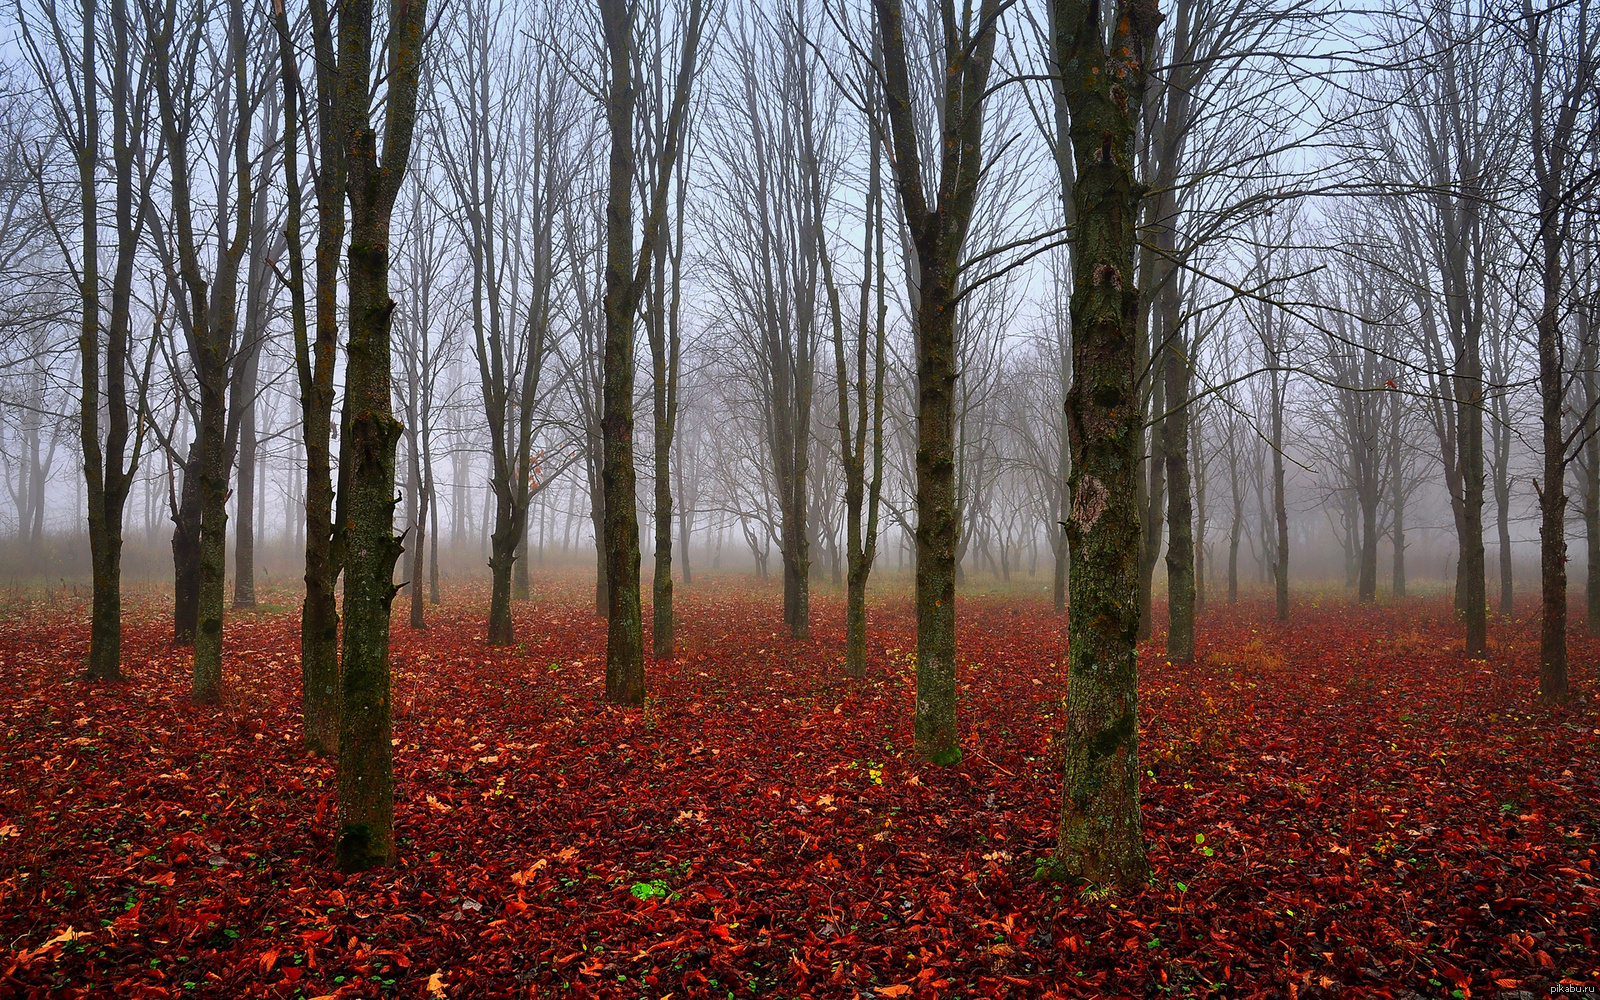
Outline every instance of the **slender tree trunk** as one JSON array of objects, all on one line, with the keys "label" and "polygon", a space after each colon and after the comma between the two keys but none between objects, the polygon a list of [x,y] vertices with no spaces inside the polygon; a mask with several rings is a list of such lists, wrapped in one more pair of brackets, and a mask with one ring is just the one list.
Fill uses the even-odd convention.
[{"label": "slender tree trunk", "polygon": [[[1159,558],[1163,539],[1162,516],[1164,505],[1166,463],[1164,451],[1164,435],[1158,430],[1148,435],[1149,449],[1141,484],[1143,488],[1142,499],[1141,549],[1138,562],[1140,615],[1138,637],[1142,642],[1153,636],[1153,583],[1155,566]],[[1159,414],[1165,411],[1165,366],[1151,368],[1152,385],[1149,412]]]},{"label": "slender tree trunk", "polygon": [[1406,493],[1404,481],[1403,442],[1401,431],[1400,399],[1398,393],[1393,397],[1390,437],[1390,483],[1392,494],[1393,524],[1391,536],[1393,551],[1392,582],[1393,596],[1398,599],[1406,596],[1405,539],[1405,519]]},{"label": "slender tree trunk", "polygon": [[1474,335],[1468,338],[1467,372],[1459,391],[1464,400],[1461,410],[1459,440],[1462,458],[1464,534],[1461,540],[1458,569],[1466,631],[1465,649],[1468,657],[1483,658],[1487,653],[1486,559],[1483,538],[1483,516],[1485,493],[1483,438],[1483,411],[1484,399],[1481,362],[1477,360],[1476,339]]},{"label": "slender tree trunk", "polygon": [[425,543],[428,536],[429,497],[423,483],[423,476],[416,450],[418,446],[417,438],[412,436],[413,451],[411,457],[413,468],[409,493],[415,498],[413,505],[412,532],[408,539],[411,565],[408,573],[410,594],[410,627],[414,629],[426,628],[424,613],[423,575],[425,564]]},{"label": "slender tree trunk", "polygon": [[636,289],[631,280],[634,267],[634,235],[631,191],[636,167],[633,136],[635,93],[631,62],[632,10],[621,0],[600,0],[601,16],[611,62],[607,112],[611,143],[606,219],[604,382],[601,426],[603,438],[604,558],[608,595],[606,699],[615,704],[642,704],[645,694],[639,570],[640,560],[633,446]]},{"label": "slender tree trunk", "polygon": [[1560,240],[1556,224],[1555,197],[1542,192],[1541,203],[1543,305],[1537,320],[1537,342],[1543,442],[1543,476],[1538,493],[1541,517],[1541,589],[1540,698],[1547,703],[1563,703],[1569,698],[1567,629],[1568,619],[1566,519],[1567,497],[1565,487],[1566,457],[1562,421],[1566,398],[1558,315],[1562,281]]},{"label": "slender tree trunk", "polygon": [[1512,615],[1514,595],[1512,549],[1509,524],[1510,516],[1509,482],[1507,482],[1503,499],[1498,484],[1496,488],[1497,498],[1497,527],[1499,574],[1500,580],[1499,611],[1504,616]]},{"label": "slender tree trunk", "polygon": [[174,562],[174,645],[181,647],[194,646],[198,619],[200,508],[198,477],[198,452],[196,444],[191,441],[185,462],[179,467],[182,471],[182,481],[172,514],[174,529],[171,540]]},{"label": "slender tree trunk", "polygon": [[1276,401],[1272,423],[1272,455],[1273,505],[1276,528],[1276,560],[1274,570],[1277,621],[1288,621],[1290,614],[1288,579],[1289,557],[1289,541],[1287,517],[1283,447],[1283,392],[1279,375],[1273,372],[1273,396]]},{"label": "slender tree trunk", "polygon": [[[129,347],[131,286],[142,217],[142,197],[137,197],[134,174],[135,144],[143,142],[129,74],[128,19],[125,0],[110,1],[112,146],[117,243],[105,351],[101,353],[102,313],[97,166],[102,155],[96,2],[89,0],[83,6],[80,89],[82,112],[72,139],[78,167],[78,193],[82,230],[79,285],[81,315],[77,347],[80,367],[79,427],[93,583],[89,650],[85,678],[94,683],[121,680],[121,561],[125,502],[138,463],[139,434],[124,469],[129,430],[126,372]],[[43,524],[43,476],[35,476],[35,526]],[[106,421],[103,441],[101,435],[102,402]],[[63,48],[71,43],[60,37]]]},{"label": "slender tree trunk", "polygon": [[[233,608],[253,608],[256,604],[254,580],[256,518],[254,512],[258,484],[256,480],[257,436],[254,373],[249,373],[241,385],[244,409],[241,416],[237,466],[235,550],[235,570]],[[247,362],[249,368],[256,367]]]},{"label": "slender tree trunk", "polygon": [[1378,509],[1377,482],[1363,485],[1360,499],[1361,517],[1361,548],[1359,560],[1358,603],[1366,604],[1375,603],[1377,590],[1378,532],[1377,517]]},{"label": "slender tree trunk", "polygon": [[1196,586],[1195,549],[1193,535],[1188,415],[1189,369],[1185,338],[1175,333],[1165,352],[1165,380],[1168,408],[1161,430],[1168,483],[1168,534],[1167,557],[1169,628],[1167,640],[1167,657],[1173,663],[1186,663],[1194,659]]},{"label": "slender tree trunk", "polygon": [[932,202],[925,191],[904,36],[904,16],[900,0],[876,0],[886,115],[894,153],[891,162],[915,254],[914,326],[917,366],[916,530],[915,604],[917,625],[917,683],[914,731],[917,757],[944,766],[962,759],[957,739],[955,601],[959,515],[955,487],[954,423],[957,362],[954,338],[959,267],[981,175],[985,95],[993,62],[999,2],[986,0],[960,24],[947,5],[941,48],[944,74],[942,132],[931,152],[938,156],[940,181]]},{"label": "slender tree trunk", "polygon": [[437,494],[430,457],[426,465],[426,485],[425,490],[428,500],[427,509],[431,512],[433,519],[433,528],[428,533],[429,563],[428,565],[429,601],[435,608],[441,605],[440,592],[439,553],[438,502]]},{"label": "slender tree trunk", "polygon": [[315,250],[315,342],[311,342],[304,288],[304,253],[301,235],[302,193],[298,158],[301,126],[305,119],[297,55],[284,8],[274,8],[285,97],[284,164],[287,197],[286,236],[291,279],[289,283],[303,443],[306,450],[303,527],[305,597],[302,604],[300,639],[303,735],[305,749],[327,757],[338,753],[340,684],[338,610],[335,591],[342,560],[342,540],[334,531],[334,492],[330,443],[339,329],[338,273],[345,232],[345,182],[343,140],[335,106],[336,59],[330,18],[324,0],[313,0],[310,7],[315,58],[319,163],[316,184],[318,235]]},{"label": "slender tree trunk", "polygon": [[[1600,635],[1600,436],[1591,436],[1584,446],[1587,459],[1585,471],[1585,488],[1583,508],[1587,555],[1585,590],[1586,629],[1592,635]],[[1595,398],[1591,389],[1591,401]]]}]

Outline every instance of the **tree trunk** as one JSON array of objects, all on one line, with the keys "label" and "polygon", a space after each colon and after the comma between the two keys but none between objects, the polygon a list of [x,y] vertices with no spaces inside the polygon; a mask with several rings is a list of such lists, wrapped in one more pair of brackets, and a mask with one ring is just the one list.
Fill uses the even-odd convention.
[{"label": "tree trunk", "polygon": [[498,476],[494,486],[496,508],[489,563],[492,581],[487,641],[490,646],[509,646],[515,640],[510,606],[513,598],[513,567],[517,558],[516,552],[520,541],[514,501],[509,494],[516,484],[498,482]]},{"label": "tree trunk", "polygon": [[[1600,437],[1591,436],[1584,446],[1587,457],[1583,514],[1587,553],[1587,562],[1585,586],[1586,612],[1586,628],[1591,635],[1600,635]],[[1594,397],[1591,389],[1591,404]]]},{"label": "tree trunk", "polygon": [[1288,579],[1289,549],[1283,446],[1283,391],[1280,374],[1273,373],[1273,396],[1276,402],[1273,415],[1272,462],[1274,516],[1276,527],[1276,557],[1274,575],[1277,621],[1288,621],[1290,613]]},{"label": "tree trunk", "polygon": [[339,618],[335,590],[341,562],[341,540],[334,531],[334,493],[330,444],[339,317],[338,272],[345,231],[345,178],[342,127],[335,114],[336,61],[330,17],[324,0],[315,0],[309,5],[315,54],[319,161],[316,183],[318,234],[315,252],[315,343],[309,338],[301,232],[302,194],[298,157],[300,128],[306,118],[300,86],[299,65],[287,15],[281,7],[274,10],[285,96],[284,164],[287,201],[286,238],[291,278],[289,283],[303,442],[306,450],[303,527],[305,596],[302,604],[300,648],[304,748],[326,757],[338,753],[340,684],[339,653]]},{"label": "tree trunk", "polygon": [[215,705],[221,702],[226,533],[229,468],[225,445],[227,370],[227,344],[214,331],[203,336],[197,329],[196,377],[200,391],[200,408],[198,470],[200,521],[197,602],[197,628],[195,634],[191,698],[198,705]]},{"label": "tree trunk", "polygon": [[608,601],[606,694],[609,703],[640,705],[645,696],[639,569],[640,562],[633,446],[636,287],[632,281],[634,266],[634,234],[631,190],[636,166],[633,136],[635,93],[631,64],[632,10],[623,0],[600,0],[601,17],[611,63],[607,110],[611,143],[606,218],[604,381],[601,426],[603,440],[604,564]]},{"label": "tree trunk", "polygon": [[1195,550],[1192,523],[1191,481],[1188,444],[1189,438],[1188,416],[1189,370],[1185,339],[1175,330],[1165,353],[1165,380],[1168,408],[1161,429],[1168,484],[1168,530],[1167,561],[1169,626],[1166,655],[1172,663],[1187,663],[1194,659],[1196,589]]},{"label": "tree trunk", "polygon": [[1566,459],[1562,420],[1565,403],[1565,387],[1558,313],[1562,282],[1560,238],[1556,228],[1554,195],[1541,192],[1543,306],[1537,320],[1537,343],[1542,411],[1543,479],[1538,491],[1541,520],[1541,625],[1539,698],[1546,703],[1564,703],[1569,697],[1567,632],[1568,614],[1565,474]]},{"label": "tree trunk", "polygon": [[171,540],[174,562],[174,645],[181,647],[194,646],[198,619],[200,528],[201,523],[198,476],[198,447],[191,441],[185,463],[177,467],[182,470],[182,485],[172,515],[174,530]]},{"label": "tree trunk", "polygon": [[1375,603],[1377,590],[1378,532],[1377,517],[1378,497],[1375,491],[1377,484],[1373,483],[1370,492],[1364,484],[1360,499],[1361,517],[1361,545],[1358,575],[1358,603],[1366,604]]},{"label": "tree trunk", "polygon": [[[1140,484],[1143,488],[1142,501],[1141,548],[1138,561],[1140,610],[1138,638],[1143,642],[1153,636],[1153,584],[1154,570],[1161,551],[1166,465],[1163,434],[1157,431],[1148,435],[1149,450]],[[1165,411],[1165,367],[1151,367],[1152,386],[1149,412],[1159,414]]]},{"label": "tree trunk", "polygon": [[1133,177],[1135,114],[1143,105],[1145,50],[1152,48],[1158,14],[1139,7],[1137,21],[1119,8],[1110,45],[1136,56],[1125,63],[1108,52],[1100,5],[1079,0],[1055,0],[1054,64],[1108,70],[1100,73],[1063,73],[1062,90],[1070,109],[1077,176],[1073,194],[1078,219],[1072,302],[1073,382],[1064,406],[1072,443],[1072,513],[1065,528],[1072,554],[1071,593],[1068,610],[1069,680],[1061,739],[1064,778],[1054,875],[1132,892],[1142,888],[1149,870],[1141,828],[1139,799],[1137,638],[1139,633],[1141,528],[1137,486],[1141,415],[1137,388],[1138,290],[1134,277],[1135,226],[1141,193]]},{"label": "tree trunk", "polygon": [[[130,91],[128,20],[125,0],[110,0],[112,145],[117,242],[109,321],[102,357],[98,180],[95,175],[102,151],[97,63],[99,45],[94,3],[85,3],[83,21],[79,131],[71,137],[78,168],[78,193],[82,230],[78,356],[80,367],[79,425],[93,582],[90,640],[85,677],[92,682],[120,681],[121,619],[120,573],[125,503],[136,470],[141,433],[135,439],[126,470],[123,465],[130,427],[126,388],[132,279],[141,228],[143,200],[135,195],[134,153],[136,137],[130,135],[131,111],[138,96]],[[37,476],[33,485],[36,492],[35,525],[43,524],[43,476]],[[102,389],[106,423],[103,441],[101,435]],[[63,35],[56,38],[63,51],[71,44]]]},{"label": "tree trunk", "polygon": [[254,513],[257,492],[256,469],[258,445],[257,440],[254,363],[246,362],[248,370],[240,387],[243,409],[240,423],[237,465],[234,592],[232,603],[234,608],[253,608],[256,604],[254,581],[255,534],[257,523]]},{"label": "tree trunk", "polygon": [[1458,565],[1462,607],[1466,629],[1465,651],[1469,658],[1484,658],[1487,654],[1486,558],[1483,537],[1483,514],[1485,495],[1483,436],[1483,399],[1482,364],[1477,359],[1477,336],[1467,337],[1467,369],[1459,383],[1459,398],[1463,398],[1459,421],[1463,495],[1463,536],[1460,542],[1460,559]]},{"label": "tree trunk", "polygon": [[403,546],[394,533],[396,446],[403,429],[392,413],[391,323],[395,304],[388,292],[392,209],[410,159],[427,9],[426,0],[393,0],[389,12],[389,35],[382,58],[388,74],[382,162],[379,158],[368,84],[373,60],[373,13],[371,0],[341,0],[337,100],[345,156],[351,239],[348,254],[348,342],[341,455],[341,501],[346,539],[338,784],[338,832],[335,842],[336,864],[345,873],[392,864],[395,858],[389,638],[394,571]]},{"label": "tree trunk", "polygon": [[423,575],[425,564],[425,542],[427,538],[428,494],[423,484],[423,477],[417,452],[419,446],[416,436],[412,436],[411,462],[413,467],[409,492],[412,498],[412,531],[409,538],[410,568],[408,573],[410,596],[410,627],[414,629],[426,628],[424,613]]},{"label": "tree trunk", "polygon": [[[337,866],[347,872],[391,864],[396,856],[393,835],[394,792],[391,735],[389,637],[394,567],[403,547],[394,532],[396,446],[402,429],[391,410],[390,337],[393,302],[389,295],[389,214],[356,176],[375,169],[372,133],[363,116],[353,131],[350,154],[352,219],[349,259],[349,345],[345,389],[346,460],[350,470],[340,472],[349,497],[341,502],[347,531],[338,770],[338,833],[335,847]],[[343,73],[353,61],[349,42],[341,37]]]},{"label": "tree trunk", "polygon": [[976,16],[959,23],[947,6],[944,24],[941,133],[932,151],[938,156],[940,181],[932,202],[924,188],[917,124],[912,116],[912,88],[906,54],[901,0],[876,0],[885,104],[894,154],[891,160],[915,255],[914,324],[917,364],[916,530],[915,602],[917,626],[917,684],[914,730],[917,757],[944,766],[962,759],[957,740],[955,601],[959,517],[955,489],[954,422],[957,363],[954,339],[959,266],[981,176],[985,94],[993,60],[999,2],[984,0]]}]

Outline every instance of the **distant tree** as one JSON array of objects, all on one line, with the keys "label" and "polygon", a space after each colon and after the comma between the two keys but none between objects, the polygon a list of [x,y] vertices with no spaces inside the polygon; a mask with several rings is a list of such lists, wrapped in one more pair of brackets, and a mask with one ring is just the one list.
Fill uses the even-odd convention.
[{"label": "distant tree", "polygon": [[[145,427],[135,424],[136,402],[129,398],[129,367],[135,358],[132,342],[132,286],[149,196],[149,178],[135,168],[152,153],[149,116],[150,74],[135,71],[146,55],[142,35],[129,18],[126,0],[111,0],[103,22],[98,0],[82,0],[78,7],[18,5],[20,36],[29,64],[49,102],[54,136],[72,158],[77,174],[74,206],[81,225],[77,241],[52,219],[49,232],[71,268],[81,307],[77,351],[79,367],[79,446],[85,477],[93,587],[87,678],[111,682],[121,678],[121,563],[125,507],[142,450]],[[102,112],[110,109],[110,167],[114,248],[106,256],[101,245],[101,195],[107,138],[102,131]],[[50,167],[42,158],[32,165],[41,188]],[[109,291],[103,285],[100,266],[108,255],[112,272]]]}]

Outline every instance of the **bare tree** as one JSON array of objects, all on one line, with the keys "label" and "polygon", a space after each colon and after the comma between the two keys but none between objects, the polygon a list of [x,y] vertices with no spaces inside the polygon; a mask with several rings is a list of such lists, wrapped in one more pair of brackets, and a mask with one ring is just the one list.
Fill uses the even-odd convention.
[{"label": "bare tree", "polygon": [[[389,631],[394,569],[403,545],[393,532],[396,447],[401,429],[392,412],[391,325],[395,304],[389,293],[391,215],[411,157],[423,48],[427,0],[390,0],[387,35],[383,48],[375,53],[373,0],[341,0],[339,10],[339,57],[334,109],[341,132],[350,216],[348,289],[349,339],[344,398],[340,502],[348,545],[345,550],[336,858],[339,869],[354,872],[394,861],[393,809],[394,801],[390,703]],[[381,159],[373,120],[373,55],[380,55],[385,86]]]},{"label": "bare tree", "polygon": [[639,547],[633,448],[634,323],[666,212],[669,184],[677,157],[706,17],[704,0],[689,0],[681,22],[682,46],[661,155],[657,161],[638,249],[634,246],[633,191],[637,161],[634,134],[637,95],[632,57],[636,10],[627,0],[598,0],[607,67],[605,102],[611,144],[606,202],[605,327],[604,399],[601,426],[603,439],[604,541],[609,609],[607,652],[607,699],[613,703],[639,704],[645,697],[639,570]]},{"label": "bare tree", "polygon": [[[56,133],[75,163],[77,178],[75,207],[81,224],[75,255],[63,224],[51,217],[50,231],[73,273],[82,307],[77,349],[79,366],[79,442],[85,477],[93,583],[88,678],[97,682],[121,679],[121,558],[124,512],[143,444],[142,426],[133,427],[136,405],[129,397],[132,283],[149,191],[149,178],[136,172],[136,164],[149,156],[149,75],[135,70],[144,57],[142,33],[135,31],[125,0],[111,0],[103,23],[98,0],[82,0],[75,25],[62,18],[57,4],[19,9],[22,44],[48,99]],[[105,108],[111,116],[110,161],[115,239],[108,301],[101,275],[101,183],[106,141],[101,122]],[[42,159],[33,165],[42,189],[46,165]],[[106,61],[109,79],[102,78],[101,61]]]},{"label": "bare tree", "polygon": [[1577,219],[1600,180],[1593,162],[1597,140],[1597,83],[1600,79],[1600,27],[1589,0],[1553,10],[1539,10],[1524,0],[1519,34],[1528,60],[1526,151],[1533,171],[1537,231],[1529,256],[1539,272],[1542,301],[1536,322],[1543,453],[1542,481],[1537,483],[1541,517],[1541,588],[1542,592],[1539,697],[1548,704],[1569,699],[1567,633],[1568,610],[1565,527],[1566,507],[1566,468],[1573,458],[1574,445],[1590,427],[1589,419],[1578,420],[1570,431],[1563,425],[1570,375],[1564,360],[1566,346],[1561,329],[1563,314],[1570,310],[1570,284],[1564,272],[1564,256]]},{"label": "bare tree", "polygon": [[958,519],[955,483],[956,313],[960,304],[962,252],[983,174],[984,119],[1002,2],[994,0],[965,5],[958,16],[955,0],[939,0],[938,16],[943,36],[929,39],[943,72],[934,95],[940,109],[936,136],[919,136],[907,47],[907,21],[902,0],[874,0],[882,62],[885,130],[903,218],[914,253],[911,275],[915,316],[913,326],[917,360],[916,543],[917,686],[914,747],[919,758],[946,766],[961,760],[956,721],[955,586]]}]

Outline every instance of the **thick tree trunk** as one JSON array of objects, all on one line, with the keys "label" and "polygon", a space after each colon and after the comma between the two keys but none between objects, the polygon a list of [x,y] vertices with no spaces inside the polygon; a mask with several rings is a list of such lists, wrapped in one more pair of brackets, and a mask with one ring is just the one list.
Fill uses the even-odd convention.
[{"label": "thick tree trunk", "polygon": [[953,288],[928,280],[941,264],[928,247],[922,266],[923,280],[916,323],[918,388],[917,503],[915,598],[917,626],[917,685],[914,733],[917,756],[941,765],[960,761],[956,713],[956,651],[955,618],[956,550],[959,517],[956,505],[954,470],[955,357]]},{"label": "thick tree trunk", "polygon": [[191,699],[197,704],[213,705],[221,702],[227,508],[229,470],[225,448],[227,347],[214,332],[204,337],[197,351],[196,375],[200,390],[200,412],[198,469],[200,524],[197,601],[198,613],[195,637]]},{"label": "thick tree trunk", "polygon": [[[349,259],[350,339],[345,395],[348,473],[340,473],[347,487],[345,572],[339,760],[339,831],[335,847],[339,869],[353,871],[390,864],[394,859],[389,637],[394,567],[403,547],[393,531],[396,447],[402,428],[391,412],[390,371],[390,328],[393,305],[388,289],[388,217],[370,210],[354,213]],[[368,147],[351,149],[352,158],[372,157],[370,130],[356,133]]]},{"label": "thick tree trunk", "polygon": [[1375,602],[1377,592],[1378,532],[1377,517],[1378,497],[1375,492],[1364,491],[1360,499],[1361,517],[1361,545],[1358,575],[1358,603],[1367,604]]},{"label": "thick tree trunk", "polygon": [[1169,624],[1166,655],[1172,663],[1186,663],[1194,659],[1196,598],[1195,548],[1193,537],[1188,415],[1189,367],[1184,337],[1175,334],[1165,353],[1165,380],[1168,408],[1161,431],[1168,484],[1168,527],[1167,564]]},{"label": "thick tree trunk", "polygon": [[[488,624],[488,644],[500,646],[510,645],[515,641],[511,610],[514,589],[513,572],[525,517],[519,519],[513,499],[501,494],[500,486],[496,483],[497,505],[494,530],[491,535],[491,554],[489,562],[492,577],[491,600]],[[514,488],[514,484],[507,484],[509,488]]]},{"label": "thick tree trunk", "polygon": [[1070,109],[1077,178],[1073,193],[1077,222],[1072,303],[1073,383],[1064,405],[1072,442],[1072,513],[1065,528],[1073,556],[1069,608],[1069,681],[1060,740],[1064,773],[1061,816],[1054,862],[1055,875],[1133,892],[1142,888],[1149,870],[1141,828],[1139,799],[1137,638],[1139,634],[1141,529],[1137,484],[1141,415],[1137,389],[1138,291],[1134,278],[1135,227],[1141,193],[1133,177],[1135,114],[1143,104],[1145,50],[1151,48],[1158,15],[1139,7],[1137,22],[1119,7],[1110,44],[1137,57],[1125,63],[1108,52],[1099,4],[1056,0],[1054,63],[1081,71],[1063,74],[1063,92]]},{"label": "thick tree trunk", "polygon": [[395,567],[403,546],[394,533],[396,450],[402,427],[393,414],[391,339],[394,302],[389,293],[391,219],[394,202],[410,158],[427,9],[426,0],[390,4],[389,37],[383,54],[388,76],[382,163],[379,159],[368,86],[373,58],[373,13],[371,0],[342,0],[339,22],[338,104],[345,143],[351,239],[348,254],[348,341],[341,457],[341,502],[346,539],[338,777],[338,831],[334,845],[339,870],[350,872],[392,864],[395,858],[389,639]]}]

